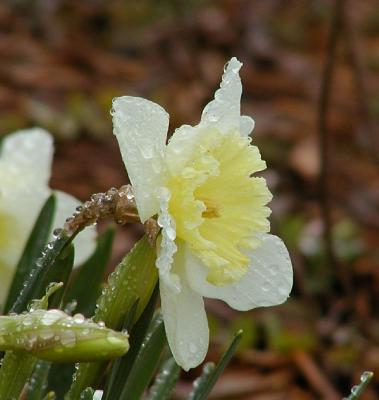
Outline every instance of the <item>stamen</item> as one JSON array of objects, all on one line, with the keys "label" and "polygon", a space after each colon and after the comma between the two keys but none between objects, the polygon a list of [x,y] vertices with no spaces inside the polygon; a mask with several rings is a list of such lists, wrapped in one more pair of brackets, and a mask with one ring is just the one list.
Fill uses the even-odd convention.
[{"label": "stamen", "polygon": [[205,218],[218,218],[221,216],[220,212],[219,207],[215,201],[208,199],[198,199],[202,201],[206,207],[206,210],[202,212],[202,217]]}]

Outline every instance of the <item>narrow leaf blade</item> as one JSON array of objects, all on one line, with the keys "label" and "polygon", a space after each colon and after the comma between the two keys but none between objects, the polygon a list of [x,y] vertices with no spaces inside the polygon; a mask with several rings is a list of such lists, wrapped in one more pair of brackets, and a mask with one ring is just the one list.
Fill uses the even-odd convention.
[{"label": "narrow leaf blade", "polygon": [[133,366],[150,325],[153,317],[158,296],[158,285],[156,285],[152,296],[141,317],[134,326],[131,323],[128,328],[130,331],[130,348],[129,352],[119,359],[114,362],[109,378],[106,385],[107,389],[104,396],[104,400],[111,400],[119,397],[123,387],[128,378],[130,372]]},{"label": "narrow leaf blade", "polygon": [[162,400],[169,399],[172,391],[180,375],[180,367],[176,364],[175,360],[171,357],[164,363],[150,391],[149,396],[147,400]]},{"label": "narrow leaf blade", "polygon": [[162,316],[159,312],[154,318],[147,334],[140,349],[132,369],[126,381],[120,396],[119,400],[137,400],[141,399],[143,393],[147,387],[153,375],[157,368],[161,354],[166,343],[166,339],[164,325]]},{"label": "narrow leaf blade", "polygon": [[200,377],[189,396],[187,400],[206,400],[216,382],[233,356],[242,337],[242,330],[237,332],[230,345],[219,362],[214,369],[211,364],[206,364],[203,370],[203,377]]},{"label": "narrow leaf blade", "polygon": [[46,201],[42,208],[27,242],[25,248],[16,268],[13,279],[5,305],[4,312],[8,313],[10,309],[15,302],[32,267],[40,255],[48,239],[51,229],[56,208],[56,199],[54,195],[51,195]]},{"label": "narrow leaf blade", "polygon": [[115,229],[111,227],[98,237],[96,250],[90,258],[78,269],[77,274],[69,288],[65,296],[64,303],[66,304],[75,299],[77,302],[76,312],[80,312],[87,317],[93,314],[95,308],[96,300],[100,294],[100,288],[108,262],[111,256],[113,242],[115,233]]}]

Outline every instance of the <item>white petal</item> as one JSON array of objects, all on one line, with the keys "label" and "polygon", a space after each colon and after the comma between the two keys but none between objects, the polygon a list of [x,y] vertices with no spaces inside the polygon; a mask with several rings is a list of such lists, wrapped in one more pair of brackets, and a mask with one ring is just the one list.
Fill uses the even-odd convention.
[{"label": "white petal", "polygon": [[255,125],[255,122],[251,117],[247,116],[241,116],[240,119],[240,132],[241,136],[249,136],[253,130]]},{"label": "white petal", "polygon": [[0,301],[4,300],[13,276],[14,269],[17,264],[36,219],[45,201],[50,193],[47,183],[50,174],[51,160],[53,148],[50,135],[41,129],[32,129],[17,132],[4,138],[1,145],[0,162],[0,278],[1,284]]},{"label": "white petal", "polygon": [[240,126],[240,102],[242,91],[242,86],[239,71],[242,65],[234,56],[225,66],[220,87],[215,93],[215,99],[212,101],[204,108],[201,120],[201,124],[208,125],[215,127],[224,133],[226,133],[232,130],[239,130]]},{"label": "white petal", "polygon": [[[95,249],[96,245],[96,230],[93,226],[85,228],[82,232],[80,232],[73,242],[75,247],[75,266],[79,266],[91,256]],[[81,205],[81,202],[74,197],[66,193],[59,191],[55,191],[57,199],[57,209],[53,224],[54,229],[63,227],[66,218],[72,215],[77,206]]]},{"label": "white petal", "polygon": [[159,271],[160,279],[165,281],[173,290],[180,291],[179,277],[171,272],[171,269],[177,248],[175,241],[176,237],[176,229],[175,222],[172,216],[169,214],[168,205],[170,197],[170,191],[166,188],[163,187],[157,190],[157,195],[160,205],[160,210],[158,220],[158,225],[162,228],[161,233],[159,246],[157,250],[158,254],[156,262],[156,265]]},{"label": "white petal", "polygon": [[118,141],[123,160],[131,182],[133,186],[137,205],[140,217],[143,222],[157,212],[159,208],[158,202],[154,195],[157,188],[161,185],[163,172],[163,161],[168,126],[169,120],[169,116],[163,108],[153,102],[140,98],[124,96],[114,99],[112,113],[113,117],[114,131]]},{"label": "white petal", "polygon": [[50,177],[53,151],[53,140],[50,134],[46,131],[40,128],[32,128],[18,131],[4,138],[1,148],[0,175],[0,180],[5,174],[7,175],[4,179],[13,180],[13,184],[17,185],[20,180],[22,185],[25,181],[38,184],[47,185]]},{"label": "white petal", "polygon": [[166,148],[165,158],[167,169],[174,175],[181,171],[184,167],[193,157],[194,152],[199,145],[200,138],[206,128],[199,125],[193,127],[189,125],[183,125],[176,129],[170,139]]},{"label": "white petal", "polygon": [[293,274],[291,262],[288,252],[282,240],[274,235],[266,234],[262,236],[262,243],[260,247],[248,254],[251,260],[251,264],[247,273],[238,283],[221,287],[214,286],[207,282],[206,277],[208,272],[194,256],[187,256],[186,269],[188,280],[192,288],[205,297],[221,299],[228,303],[232,308],[243,311],[249,310],[258,307],[270,306],[283,303],[288,297],[292,288],[293,280]]},{"label": "white petal", "polygon": [[96,390],[93,396],[93,399],[91,400],[101,400],[103,395],[103,391],[101,390]]},{"label": "white petal", "polygon": [[0,299],[0,304],[4,301],[13,277],[14,270],[24,249],[26,243],[39,212],[48,196],[49,192],[47,188],[44,189],[37,186],[34,190],[31,184],[23,190],[20,190],[16,187],[12,189],[7,186],[2,186],[0,181],[1,190],[0,195]]},{"label": "white petal", "polygon": [[175,255],[174,268],[180,277],[181,283],[181,291],[177,292],[167,285],[164,280],[160,280],[161,307],[164,320],[167,338],[172,353],[177,363],[185,370],[198,366],[204,359],[208,350],[209,340],[209,330],[202,296],[195,292],[190,288],[183,272],[184,262],[183,258],[184,252],[180,250],[180,245],[179,250]]}]

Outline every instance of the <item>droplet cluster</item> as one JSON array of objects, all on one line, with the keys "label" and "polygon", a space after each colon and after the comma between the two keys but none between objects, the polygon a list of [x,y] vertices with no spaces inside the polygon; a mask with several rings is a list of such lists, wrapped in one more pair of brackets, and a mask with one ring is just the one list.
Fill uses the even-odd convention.
[{"label": "droplet cluster", "polygon": [[72,233],[79,231],[92,224],[96,224],[98,220],[105,218],[114,218],[118,224],[124,224],[128,222],[133,222],[139,220],[133,192],[131,185],[124,185],[120,189],[110,188],[106,193],[97,193],[92,195],[90,200],[85,202],[82,206],[77,207],[75,213],[67,219],[64,228],[68,233]]},{"label": "droplet cluster", "polygon": [[0,330],[0,350],[28,351],[42,358],[51,359],[55,358],[54,353],[62,353],[67,349],[72,349],[79,345],[81,342],[94,340],[105,339],[105,347],[98,350],[106,356],[109,347],[120,345],[121,341],[128,337],[126,332],[117,332],[107,329],[102,321],[97,322],[87,319],[81,314],[77,314],[70,316],[60,310],[54,309],[49,310],[37,310],[27,313],[5,317],[7,322]]}]

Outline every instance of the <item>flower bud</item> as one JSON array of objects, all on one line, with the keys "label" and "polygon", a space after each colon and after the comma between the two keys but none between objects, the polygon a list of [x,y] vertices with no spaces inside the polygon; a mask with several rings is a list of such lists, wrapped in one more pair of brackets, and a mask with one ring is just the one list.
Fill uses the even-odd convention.
[{"label": "flower bud", "polygon": [[62,311],[57,309],[45,310],[38,309],[31,312],[18,315],[0,317],[0,351],[11,350],[17,352],[27,352],[41,359],[56,362],[85,362],[113,358],[123,355],[129,348],[128,337],[127,333],[114,331],[105,327],[103,323],[96,323],[89,319],[85,319],[83,315],[77,314],[71,317]]}]

